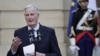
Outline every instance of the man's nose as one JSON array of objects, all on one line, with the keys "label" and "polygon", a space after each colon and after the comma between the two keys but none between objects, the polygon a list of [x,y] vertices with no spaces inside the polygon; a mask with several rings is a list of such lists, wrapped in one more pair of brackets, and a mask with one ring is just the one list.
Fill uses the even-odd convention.
[{"label": "man's nose", "polygon": [[31,15],[29,15],[28,18],[31,19]]}]

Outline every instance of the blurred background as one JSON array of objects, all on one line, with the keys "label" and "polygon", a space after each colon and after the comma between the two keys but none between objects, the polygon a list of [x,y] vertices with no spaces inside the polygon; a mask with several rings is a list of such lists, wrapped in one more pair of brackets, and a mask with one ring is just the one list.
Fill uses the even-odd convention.
[{"label": "blurred background", "polygon": [[[67,28],[68,23],[69,13],[71,2],[71,0],[0,0],[0,56],[6,56],[7,52],[10,48],[13,36],[15,30],[26,25],[26,23],[24,17],[23,10],[26,5],[30,4],[34,4],[38,6],[40,12],[40,16],[39,20],[41,24],[54,28],[56,32],[58,42],[61,50],[62,56],[72,56],[68,53],[67,49],[69,45],[69,43],[68,38],[66,34]],[[100,11],[100,0],[97,0],[97,2],[99,13]]]}]

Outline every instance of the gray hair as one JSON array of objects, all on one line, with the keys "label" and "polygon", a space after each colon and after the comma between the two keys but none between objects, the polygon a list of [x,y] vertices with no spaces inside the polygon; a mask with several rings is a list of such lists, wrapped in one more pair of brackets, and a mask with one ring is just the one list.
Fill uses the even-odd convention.
[{"label": "gray hair", "polygon": [[32,8],[32,7],[37,11],[35,12],[39,13],[39,10],[37,6],[33,4],[31,4],[27,5],[24,9],[25,10],[28,8]]}]

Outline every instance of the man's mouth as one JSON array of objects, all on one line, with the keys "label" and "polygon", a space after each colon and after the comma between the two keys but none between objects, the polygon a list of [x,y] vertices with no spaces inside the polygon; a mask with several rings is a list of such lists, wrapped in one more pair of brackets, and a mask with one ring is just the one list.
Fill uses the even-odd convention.
[{"label": "man's mouth", "polygon": [[29,20],[28,22],[33,22],[33,20]]}]

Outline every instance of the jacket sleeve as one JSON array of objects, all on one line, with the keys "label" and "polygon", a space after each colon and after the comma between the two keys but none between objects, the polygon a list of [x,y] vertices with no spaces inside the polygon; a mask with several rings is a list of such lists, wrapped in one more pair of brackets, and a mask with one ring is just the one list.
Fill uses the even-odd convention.
[{"label": "jacket sleeve", "polygon": [[10,49],[7,54],[7,56],[16,56],[12,54],[11,49]]},{"label": "jacket sleeve", "polygon": [[77,23],[78,23],[77,16],[77,11],[76,11],[72,13],[74,14],[73,15],[71,25],[71,31],[70,36],[71,38],[76,36],[76,29],[75,31],[76,27]]},{"label": "jacket sleeve", "polygon": [[96,19],[95,18],[94,30],[94,35],[95,37],[99,37],[99,29],[100,31],[99,26]]}]

